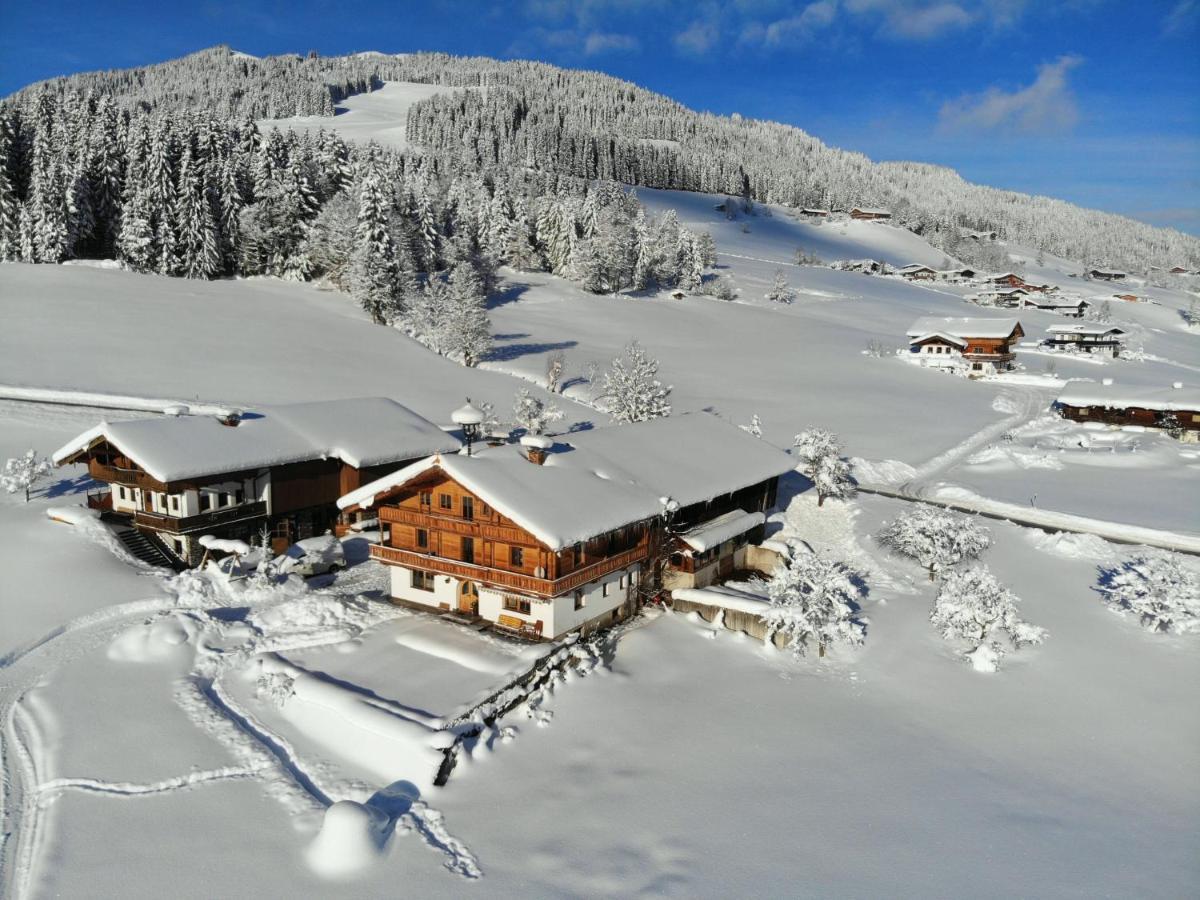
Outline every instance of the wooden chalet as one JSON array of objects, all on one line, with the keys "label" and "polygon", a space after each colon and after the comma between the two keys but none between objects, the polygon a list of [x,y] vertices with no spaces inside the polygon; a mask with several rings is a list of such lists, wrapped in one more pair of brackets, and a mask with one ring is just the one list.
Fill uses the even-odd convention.
[{"label": "wooden chalet", "polygon": [[1130,293],[1120,293],[1116,294],[1112,294],[1113,298],[1125,302],[1139,302],[1140,298],[1136,294]]},{"label": "wooden chalet", "polygon": [[343,512],[378,515],[382,538],[370,554],[390,568],[392,600],[402,605],[476,617],[528,637],[547,639],[618,620],[637,608],[640,588],[667,582],[662,573],[674,561],[687,566],[673,536],[721,522],[704,540],[705,562],[725,572],[737,565],[737,552],[761,532],[765,512],[775,504],[778,477],[795,466],[785,453],[710,415],[698,413],[547,438],[529,435],[520,443],[478,448],[471,454],[438,454],[362,487],[338,500]]},{"label": "wooden chalet", "polygon": [[1177,381],[1170,389],[1114,385],[1109,378],[1102,383],[1072,382],[1059,393],[1054,406],[1064,418],[1080,422],[1098,422],[1115,426],[1138,426],[1167,430],[1187,442],[1200,442],[1200,388],[1186,388]]},{"label": "wooden chalet", "polygon": [[1020,288],[1028,291],[1032,289],[1021,275],[1010,272],[987,276],[987,283],[1010,288]]},{"label": "wooden chalet", "polygon": [[1127,277],[1125,272],[1117,270],[1109,270],[1096,268],[1086,272],[1085,277],[1095,280],[1116,281],[1122,281]]},{"label": "wooden chalet", "polygon": [[1012,369],[1015,362],[1014,344],[1026,334],[1018,320],[1010,318],[982,318],[924,317],[916,321],[908,331],[911,359],[923,366],[955,370],[965,370],[970,376],[982,376]]},{"label": "wooden chalet", "polygon": [[909,264],[897,270],[897,274],[911,280],[935,280],[939,275],[938,271],[928,266],[917,264]]},{"label": "wooden chalet", "polygon": [[1168,270],[1169,274],[1178,275],[1191,274],[1190,270],[1182,266],[1177,265]]},{"label": "wooden chalet", "polygon": [[101,424],[77,437],[54,454],[56,465],[86,463],[91,477],[105,487],[88,495],[88,504],[110,518],[134,528],[178,564],[194,565],[203,557],[200,536],[252,540],[266,527],[270,530],[273,551],[280,552],[291,543],[349,523],[336,507],[338,496],[431,453],[455,450],[459,440],[405,407],[387,398],[356,399],[271,406],[219,416],[181,415]]},{"label": "wooden chalet", "polygon": [[886,209],[853,207],[849,212],[850,218],[861,220],[886,220],[891,219],[892,213]]},{"label": "wooden chalet", "polygon": [[1119,357],[1125,331],[1114,326],[1088,323],[1053,326],[1046,329],[1049,336],[1042,343],[1053,349],[1112,357]]},{"label": "wooden chalet", "polygon": [[1042,295],[1032,295],[1026,294],[1019,303],[1020,308],[1034,309],[1074,318],[1082,318],[1086,311],[1092,305],[1085,299],[1071,299]]},{"label": "wooden chalet", "polygon": [[821,218],[828,217],[830,213],[829,209],[809,208],[804,208],[800,210],[802,215],[814,218]]}]

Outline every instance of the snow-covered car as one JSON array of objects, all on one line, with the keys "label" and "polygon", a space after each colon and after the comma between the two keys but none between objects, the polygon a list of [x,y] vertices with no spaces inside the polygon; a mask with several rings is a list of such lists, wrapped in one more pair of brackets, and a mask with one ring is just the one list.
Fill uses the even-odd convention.
[{"label": "snow-covered car", "polygon": [[340,541],[330,533],[321,536],[304,539],[293,544],[275,561],[277,569],[281,574],[295,574],[305,577],[334,572],[344,569],[346,564],[344,550]]}]

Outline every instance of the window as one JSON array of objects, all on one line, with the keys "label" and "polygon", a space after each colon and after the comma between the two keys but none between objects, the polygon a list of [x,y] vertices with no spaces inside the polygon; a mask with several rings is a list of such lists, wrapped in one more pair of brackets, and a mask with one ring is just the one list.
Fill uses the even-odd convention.
[{"label": "window", "polygon": [[429,535],[428,530],[420,528],[416,529],[416,545],[418,548],[427,549],[429,546]]},{"label": "window", "polygon": [[602,597],[608,598],[610,592],[611,582],[607,581],[602,584]]},{"label": "window", "polygon": [[516,611],[528,615],[531,611],[531,603],[528,599],[519,597],[506,595],[504,598],[504,609],[508,611]]},{"label": "window", "polygon": [[469,496],[464,496],[461,501],[462,507],[462,517],[467,520],[473,520],[474,516],[474,507],[473,498]]},{"label": "window", "polygon": [[524,564],[523,561],[523,548],[519,547],[510,547],[510,565],[517,568],[522,568]]},{"label": "window", "polygon": [[411,585],[414,589],[431,592],[434,590],[434,576],[432,573],[419,570],[411,570]]},{"label": "window", "polygon": [[432,495],[430,491],[423,490],[419,492],[419,501],[421,506],[430,507],[432,502]]},{"label": "window", "polygon": [[244,489],[239,488],[234,491],[234,502],[239,505],[243,503],[245,499]]},{"label": "window", "polygon": [[228,507],[234,505],[234,494],[226,492],[222,494],[223,505]]},{"label": "window", "polygon": [[452,495],[445,493],[441,493],[439,496],[439,505],[442,510],[453,510],[453,500]]},{"label": "window", "polygon": [[200,507],[201,511],[208,511],[212,509],[213,505],[213,495],[210,493],[201,491],[199,496],[200,498]]},{"label": "window", "polygon": [[118,487],[118,495],[119,499],[124,500],[128,499],[125,487]]},{"label": "window", "polygon": [[169,498],[169,503],[171,512],[175,513],[179,513],[179,499],[178,495],[171,495]]},{"label": "window", "polygon": [[619,579],[619,589],[624,590],[626,587],[626,577],[623,573]]},{"label": "window", "polygon": [[461,541],[461,557],[462,561],[472,564],[475,562],[474,545],[473,539],[465,536]]},{"label": "window", "polygon": [[586,606],[586,596],[583,591],[577,590],[574,595],[574,608],[576,611],[584,609]]},{"label": "window", "polygon": [[486,503],[481,502],[480,506],[481,508],[481,515],[490,518],[492,514],[492,510],[490,506]]}]

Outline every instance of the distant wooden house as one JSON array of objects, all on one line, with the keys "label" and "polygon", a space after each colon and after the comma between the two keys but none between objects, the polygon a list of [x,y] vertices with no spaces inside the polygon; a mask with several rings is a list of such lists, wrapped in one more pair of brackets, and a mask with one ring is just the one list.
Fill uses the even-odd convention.
[{"label": "distant wooden house", "polygon": [[1021,275],[1011,272],[989,275],[986,280],[991,284],[1013,288],[1018,288],[1029,289],[1029,287],[1024,279]]},{"label": "distant wooden house", "polygon": [[1095,268],[1086,272],[1084,276],[1094,280],[1117,281],[1123,281],[1126,277],[1126,273],[1118,270],[1111,270]]},{"label": "distant wooden house", "polygon": [[964,369],[972,376],[988,375],[1012,369],[1015,362],[1014,344],[1026,334],[1019,321],[1013,318],[982,318],[924,317],[916,321],[908,331],[911,359],[923,366],[956,370]]},{"label": "distant wooden house", "polygon": [[1168,270],[1170,274],[1179,275],[1186,274],[1190,274],[1189,270],[1182,266],[1175,266]]},{"label": "distant wooden house", "polygon": [[831,212],[827,209],[811,208],[801,208],[801,214],[810,217],[817,218],[821,218],[829,216]]},{"label": "distant wooden house", "polygon": [[1111,295],[1116,299],[1126,302],[1139,302],[1140,299],[1138,295],[1131,293],[1119,293]]},{"label": "distant wooden house", "polygon": [[1089,323],[1052,326],[1046,329],[1049,336],[1043,342],[1048,348],[1064,351],[1091,354],[1113,358],[1119,356],[1126,331],[1115,326]]},{"label": "distant wooden house", "polygon": [[949,269],[938,272],[938,277],[945,280],[953,280],[970,281],[976,278],[977,272],[970,268],[965,267],[958,269]]},{"label": "distant wooden house", "polygon": [[910,280],[932,280],[936,279],[939,273],[934,269],[928,266],[917,264],[910,264],[898,269],[896,273]]},{"label": "distant wooden house", "polygon": [[1007,308],[1021,308],[1025,299],[1030,294],[1024,287],[1015,287],[1013,288],[999,288],[980,292],[977,299],[984,305],[990,305]]},{"label": "distant wooden house", "polygon": [[259,407],[252,411],[223,416],[181,415],[101,424],[78,436],[53,455],[55,464],[87,463],[89,475],[106,489],[89,496],[89,506],[141,533],[145,539],[181,564],[195,565],[204,554],[198,539],[204,535],[249,541],[267,527],[277,553],[296,540],[319,535],[339,525],[338,496],[431,453],[455,450],[461,445],[455,437],[395,401],[383,398],[356,399]]},{"label": "distant wooden house", "polygon": [[964,229],[961,233],[963,237],[978,241],[995,241],[998,237],[998,232],[994,231],[975,231],[968,229]]},{"label": "distant wooden house", "polygon": [[1200,389],[1186,388],[1178,381],[1170,388],[1150,388],[1138,386],[1117,386],[1107,379],[1101,384],[1074,381],[1061,391],[1054,406],[1064,418],[1082,422],[1098,422],[1116,426],[1139,426],[1171,431],[1187,442],[1200,442]]},{"label": "distant wooden house", "polygon": [[1019,304],[1020,308],[1039,310],[1069,317],[1081,318],[1091,305],[1087,300],[1079,299],[1058,298],[1050,296],[1031,294],[1025,294],[1021,299]]},{"label": "distant wooden house", "polygon": [[853,219],[864,220],[884,220],[891,219],[892,215],[890,211],[886,209],[853,207],[850,211],[850,215]]}]

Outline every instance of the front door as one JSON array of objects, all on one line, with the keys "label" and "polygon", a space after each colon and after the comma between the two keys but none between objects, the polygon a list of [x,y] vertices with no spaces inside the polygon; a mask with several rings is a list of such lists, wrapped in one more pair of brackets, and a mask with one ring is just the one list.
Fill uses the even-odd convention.
[{"label": "front door", "polygon": [[472,582],[463,582],[460,587],[459,603],[458,608],[459,612],[474,615],[478,615],[478,592],[477,585]]}]

